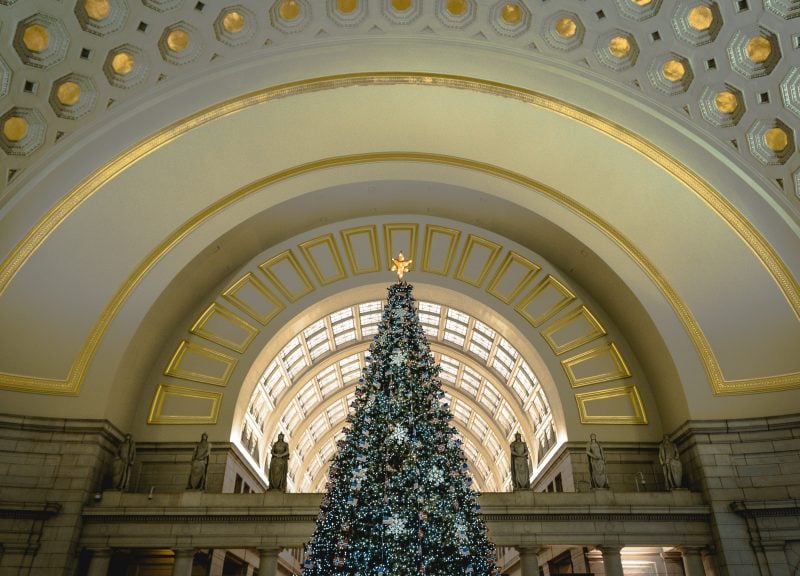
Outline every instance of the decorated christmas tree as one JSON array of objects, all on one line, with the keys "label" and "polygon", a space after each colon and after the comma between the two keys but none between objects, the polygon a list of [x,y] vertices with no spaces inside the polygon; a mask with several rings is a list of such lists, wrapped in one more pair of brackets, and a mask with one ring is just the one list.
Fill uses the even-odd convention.
[{"label": "decorated christmas tree", "polygon": [[417,315],[411,285],[401,279],[409,263],[401,254],[394,262],[400,280],[388,289],[388,301],[359,384],[344,433],[330,467],[328,490],[322,502],[314,534],[306,546],[303,576],[407,576],[424,574],[430,576],[497,575],[493,545],[488,541],[457,431],[449,424],[452,416],[437,377],[438,371]]}]

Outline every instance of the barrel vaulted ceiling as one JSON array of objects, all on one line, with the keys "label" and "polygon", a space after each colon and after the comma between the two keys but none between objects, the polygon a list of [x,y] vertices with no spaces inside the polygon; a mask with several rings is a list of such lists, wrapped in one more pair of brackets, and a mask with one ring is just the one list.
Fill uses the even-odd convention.
[{"label": "barrel vaulted ceiling", "polygon": [[[325,455],[342,422],[355,359],[362,361],[369,334],[360,331],[362,309],[383,298],[390,255],[401,249],[416,260],[412,279],[427,315],[434,351],[447,369],[444,381],[481,488],[502,489],[508,479],[491,469],[505,459],[509,435],[519,428],[536,452],[544,430],[557,442],[585,438],[591,429],[612,440],[655,440],[687,420],[777,414],[796,404],[800,387],[800,243],[798,70],[800,5],[792,0],[685,1],[633,0],[582,1],[354,0],[214,3],[183,0],[0,1],[0,316],[3,320],[0,372],[4,412],[109,419],[143,439],[191,440],[208,430],[212,439],[231,439],[260,467],[272,436],[280,430],[292,437],[292,450]],[[325,477],[321,459],[311,456],[293,461],[297,489],[318,489]],[[514,375],[525,373],[523,361],[540,387],[528,396],[515,391]],[[335,341],[347,310],[353,320],[353,340]],[[460,344],[445,336],[448,319],[464,328]],[[282,354],[308,360],[295,374]],[[280,372],[285,391],[264,384]],[[314,346],[325,340],[329,347],[312,358]]]}]

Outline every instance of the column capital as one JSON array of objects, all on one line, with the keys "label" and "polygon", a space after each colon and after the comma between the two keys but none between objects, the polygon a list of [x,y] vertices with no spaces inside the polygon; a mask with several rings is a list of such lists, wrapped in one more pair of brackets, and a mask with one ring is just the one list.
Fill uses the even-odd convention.
[{"label": "column capital", "polygon": [[275,545],[268,546],[262,546],[258,548],[260,556],[259,565],[259,576],[276,576],[278,573],[278,555],[283,548]]},{"label": "column capital", "polygon": [[539,555],[548,548],[548,547],[534,544],[525,544],[523,545],[515,545],[514,547],[520,555],[527,554],[532,554]]},{"label": "column capital", "polygon": [[193,547],[173,547],[172,550],[175,556],[183,558],[191,556],[193,557],[197,550]]},{"label": "column capital", "polygon": [[108,576],[109,568],[113,551],[112,548],[104,547],[102,548],[86,548],[92,553],[91,556],[87,572],[87,576]]},{"label": "column capital", "polygon": [[596,547],[605,555],[607,554],[612,555],[619,555],[623,547],[622,545],[600,545]]},{"label": "column capital", "polygon": [[701,554],[705,548],[701,546],[680,546],[676,548],[682,553],[685,576],[704,576],[706,574]]},{"label": "column capital", "polygon": [[683,555],[699,555],[707,551],[707,546],[691,545],[679,545],[674,548]]},{"label": "column capital", "polygon": [[113,549],[109,547],[98,547],[96,548],[92,547],[88,547],[85,549],[92,553],[92,556],[97,558],[104,557],[109,557],[113,554]]}]

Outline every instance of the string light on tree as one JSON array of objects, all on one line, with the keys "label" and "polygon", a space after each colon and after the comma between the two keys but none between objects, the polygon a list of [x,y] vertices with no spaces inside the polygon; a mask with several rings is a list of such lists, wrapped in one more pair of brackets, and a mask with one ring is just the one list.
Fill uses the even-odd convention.
[{"label": "string light on tree", "polygon": [[418,317],[410,283],[401,280],[411,262],[400,253],[392,262],[399,281],[388,288],[388,300],[361,379],[357,384],[351,414],[330,467],[328,482],[313,535],[306,546],[303,576],[497,576],[494,547],[488,540],[466,462],[438,377],[438,371]]}]

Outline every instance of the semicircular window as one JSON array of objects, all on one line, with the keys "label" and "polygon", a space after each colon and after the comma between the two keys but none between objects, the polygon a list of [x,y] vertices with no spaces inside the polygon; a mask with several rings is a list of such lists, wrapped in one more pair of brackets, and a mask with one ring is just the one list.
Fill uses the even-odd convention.
[{"label": "semicircular window", "polygon": [[[267,365],[252,393],[243,421],[238,423],[241,431],[239,444],[264,479],[269,448],[279,432],[283,433],[290,446],[291,454],[287,483],[291,492],[322,492],[328,479],[327,469],[348,414],[355,387],[382,315],[383,302],[377,300],[355,304],[318,319],[293,337]],[[509,444],[518,431],[529,444],[534,468],[555,445],[555,427],[549,403],[535,373],[516,348],[502,336],[500,328],[490,326],[462,311],[438,303],[422,301],[418,303],[418,313],[436,361],[441,365],[440,379],[454,419],[453,423],[461,435],[470,470],[479,491],[511,491]]]}]

